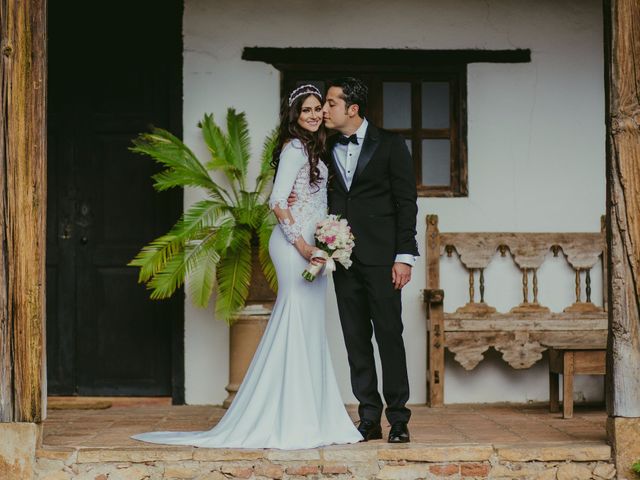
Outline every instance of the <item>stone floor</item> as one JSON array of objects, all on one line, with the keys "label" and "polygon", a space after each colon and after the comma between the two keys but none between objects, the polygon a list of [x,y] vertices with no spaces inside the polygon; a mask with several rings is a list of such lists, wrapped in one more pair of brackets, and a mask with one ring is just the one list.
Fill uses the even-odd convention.
[{"label": "stone floor", "polygon": [[[267,450],[215,449],[153,445],[130,440],[131,434],[153,430],[201,430],[211,428],[225,412],[222,408],[211,406],[171,406],[167,399],[68,399],[52,398],[49,403],[48,419],[44,422],[43,444],[37,451],[33,478],[40,480],[173,480],[177,479],[208,480],[246,479],[251,480],[474,480],[487,478],[507,480],[517,479],[528,480],[608,480],[616,477],[605,435],[605,414],[602,409],[577,407],[573,419],[565,420],[558,414],[550,414],[545,405],[459,405],[433,409],[422,406],[412,406],[413,414],[411,423],[412,443],[407,445],[393,445],[380,441],[296,451]],[[356,410],[351,406],[349,411],[353,418]]]},{"label": "stone floor", "polygon": [[[605,428],[606,414],[602,408],[577,407],[573,419],[563,419],[560,414],[551,414],[544,405],[475,405],[453,405],[435,409],[416,405],[411,407],[413,413],[410,425],[413,443],[457,444],[461,443],[506,444],[560,442],[606,442]],[[207,430],[218,422],[225,410],[214,406],[171,406],[167,399],[106,399],[102,397],[96,403],[102,410],[82,410],[72,409],[74,399],[50,398],[48,416],[44,423],[43,444],[47,446],[100,447],[139,446],[143,444],[129,438],[131,434],[156,430]],[[91,399],[83,398],[79,407],[91,408]],[[112,407],[104,409],[105,400],[111,401]],[[349,408],[350,415],[355,418],[355,408]]]}]

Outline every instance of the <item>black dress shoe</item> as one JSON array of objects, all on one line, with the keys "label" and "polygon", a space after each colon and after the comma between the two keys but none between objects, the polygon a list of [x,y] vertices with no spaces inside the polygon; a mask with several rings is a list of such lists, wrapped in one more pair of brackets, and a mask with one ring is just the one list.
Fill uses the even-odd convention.
[{"label": "black dress shoe", "polygon": [[392,425],[390,430],[388,442],[391,443],[406,443],[410,442],[410,436],[407,424],[406,422],[397,422]]},{"label": "black dress shoe", "polygon": [[363,441],[367,442],[365,441],[380,439],[382,438],[382,432],[380,423],[375,422],[370,420],[361,420],[357,428],[360,433],[363,437]]}]

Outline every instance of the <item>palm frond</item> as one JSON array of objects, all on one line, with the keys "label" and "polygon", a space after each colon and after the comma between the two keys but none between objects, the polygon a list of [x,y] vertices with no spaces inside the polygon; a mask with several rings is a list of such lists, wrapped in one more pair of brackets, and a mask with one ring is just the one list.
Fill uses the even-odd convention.
[{"label": "palm frond", "polygon": [[215,284],[216,270],[217,265],[221,257],[219,251],[210,244],[200,246],[200,252],[193,262],[193,266],[188,277],[187,282],[189,294],[194,304],[201,307],[206,308],[212,293]]},{"label": "palm frond", "polygon": [[248,126],[244,112],[236,113],[235,109],[229,108],[227,114],[227,135],[226,156],[229,162],[233,164],[240,173],[237,179],[241,190],[245,189],[245,181],[250,155],[250,142]]},{"label": "palm frond", "polygon": [[161,299],[170,297],[179,287],[183,285],[187,276],[196,269],[199,263],[204,260],[209,261],[217,257],[219,260],[220,254],[214,248],[217,231],[212,229],[204,238],[198,241],[192,241],[185,245],[185,248],[176,253],[173,257],[169,258],[164,267],[155,274],[147,284],[147,288],[152,290],[150,297],[153,299]]},{"label": "palm frond", "polygon": [[185,257],[186,253],[184,248],[168,259],[162,268],[152,276],[146,284],[147,289],[151,291],[150,298],[155,300],[169,298],[184,282],[186,271]]},{"label": "palm frond", "polygon": [[254,228],[258,229],[264,222],[269,220],[269,219],[273,218],[272,212],[270,208],[266,203],[260,202],[260,199],[258,199],[256,204],[254,207],[250,224]]},{"label": "palm frond", "polygon": [[260,172],[256,180],[256,186],[255,191],[262,195],[266,186],[273,177],[275,172],[271,164],[273,153],[276,147],[278,141],[279,129],[275,128],[266,138],[263,145],[263,148],[261,157]]},{"label": "palm frond", "polygon": [[199,122],[198,126],[202,129],[203,138],[211,155],[211,159],[206,164],[206,168],[210,170],[222,170],[230,184],[235,191],[235,185],[242,174],[241,170],[233,162],[233,158],[229,158],[228,154],[229,148],[228,146],[229,140],[218,125],[215,122],[212,114],[205,114],[203,120]]},{"label": "palm frond", "polygon": [[198,123],[198,127],[201,129],[204,141],[213,157],[219,157],[224,155],[226,140],[225,135],[217,125],[214,120],[213,114],[205,114],[203,120]]},{"label": "palm frond", "polygon": [[264,215],[264,209],[261,209],[259,205],[259,197],[257,192],[253,192],[241,191],[236,208],[234,210],[234,215],[238,223],[246,225],[256,229],[261,222]]},{"label": "palm frond", "polygon": [[168,233],[154,240],[144,247],[128,265],[140,267],[139,283],[147,282],[151,277],[164,268],[168,260],[185,247],[185,242],[191,239],[201,237],[210,229],[220,224],[230,217],[231,208],[224,203],[207,200],[202,200],[192,205],[189,209],[171,229]]},{"label": "palm frond", "polygon": [[155,239],[141,249],[139,253],[127,265],[132,266],[140,267],[138,282],[143,283],[147,282],[154,275],[165,267],[167,261],[183,250],[184,240],[175,235],[168,233]]},{"label": "palm frond", "polygon": [[193,164],[199,163],[194,153],[177,137],[166,130],[159,128],[153,128],[151,133],[143,133],[131,141],[135,145],[129,148],[131,151],[149,156],[166,167],[180,167],[186,162]]},{"label": "palm frond", "polygon": [[272,291],[277,292],[278,288],[277,275],[269,253],[269,241],[276,222],[275,221],[274,216],[270,215],[265,217],[257,230],[259,244],[258,251],[260,264],[263,272]]},{"label": "palm frond", "polygon": [[187,239],[195,238],[198,231],[219,226],[227,220],[232,217],[232,212],[234,208],[225,203],[206,199],[192,204],[179,221],[170,232]]},{"label": "palm frond", "polygon": [[234,235],[238,228],[235,218],[230,218],[224,220],[218,228],[216,237],[215,242],[215,249],[220,252],[226,252],[229,248],[233,241]]},{"label": "palm frond", "polygon": [[219,261],[216,273],[217,281],[217,288],[216,315],[230,324],[232,320],[232,315],[244,306],[248,294],[251,277],[251,230],[238,228],[234,233],[233,239],[223,258]]},{"label": "palm frond", "polygon": [[134,147],[130,147],[131,151],[149,156],[165,167],[163,171],[151,177],[155,180],[154,187],[160,192],[171,188],[191,186],[204,188],[213,192],[222,199],[224,190],[211,179],[207,170],[188,147],[179,139],[164,129],[155,128],[151,133],[143,133],[133,140]]},{"label": "palm frond", "polygon": [[155,181],[154,188],[159,191],[164,191],[176,187],[187,187],[187,186],[204,188],[211,197],[221,202],[233,203],[233,199],[225,189],[212,181],[205,185],[205,183],[198,183],[190,173],[175,169],[167,169],[152,175],[152,179]]}]

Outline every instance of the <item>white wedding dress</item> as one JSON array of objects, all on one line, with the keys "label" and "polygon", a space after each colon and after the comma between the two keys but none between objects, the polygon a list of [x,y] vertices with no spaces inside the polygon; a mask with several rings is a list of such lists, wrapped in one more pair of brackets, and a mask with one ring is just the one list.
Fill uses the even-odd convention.
[{"label": "white wedding dress", "polygon": [[323,162],[319,164],[322,179],[319,186],[309,186],[309,165],[301,142],[295,139],[283,148],[269,204],[287,208],[287,198],[293,189],[298,198],[290,210],[295,222],[275,228],[270,239],[269,251],[276,269],[279,287],[277,298],[268,325],[242,384],[229,410],[212,430],[200,432],[153,432],[136,435],[131,438],[147,442],[217,448],[259,448],[302,449],[334,444],[356,443],[363,439],[345,410],[335,377],[325,330],[325,298],[327,278],[319,275],[313,282],[307,282],[301,275],[308,263],[290,242],[298,235],[302,234],[308,243],[313,244],[316,223],[327,215],[327,169]]}]

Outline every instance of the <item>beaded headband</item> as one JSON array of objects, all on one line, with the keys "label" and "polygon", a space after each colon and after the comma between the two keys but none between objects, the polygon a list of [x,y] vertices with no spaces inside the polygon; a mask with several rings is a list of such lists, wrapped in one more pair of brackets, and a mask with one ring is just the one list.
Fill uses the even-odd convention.
[{"label": "beaded headband", "polygon": [[295,100],[299,97],[303,95],[309,94],[313,94],[317,96],[321,100],[322,96],[318,88],[311,84],[305,84],[293,90],[289,96],[288,105],[291,106]]}]

